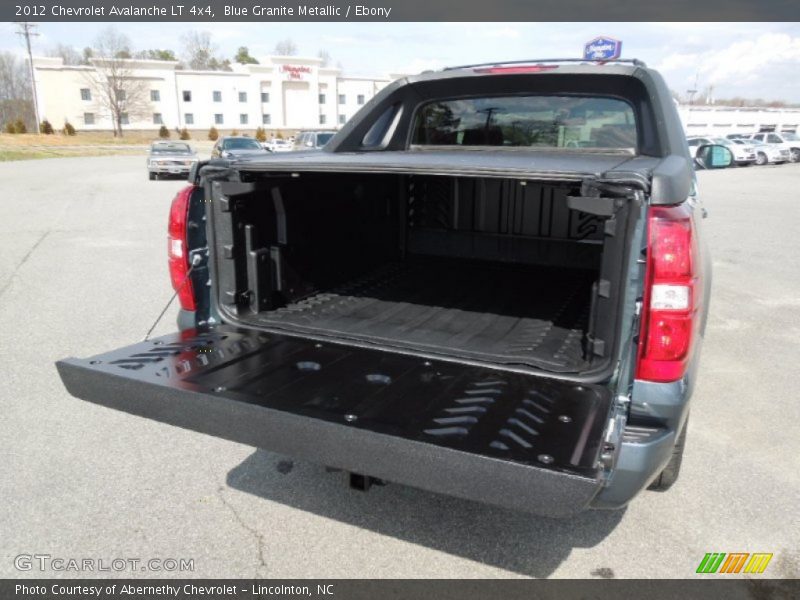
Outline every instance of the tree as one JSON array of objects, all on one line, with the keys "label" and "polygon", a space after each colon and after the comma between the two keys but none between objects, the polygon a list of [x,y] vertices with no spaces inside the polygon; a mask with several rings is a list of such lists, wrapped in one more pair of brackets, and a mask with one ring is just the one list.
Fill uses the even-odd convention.
[{"label": "tree", "polygon": [[205,31],[190,31],[181,38],[183,46],[183,54],[187,67],[194,70],[230,70],[230,61],[217,56],[217,47],[212,41],[211,33]]},{"label": "tree", "polygon": [[251,56],[247,47],[243,46],[238,49],[237,53],[234,58],[234,61],[241,64],[259,64],[258,60]]},{"label": "tree", "polygon": [[168,49],[150,49],[146,50],[143,50],[136,53],[136,58],[151,60],[172,61],[176,61],[178,60],[174,52]]},{"label": "tree", "polygon": [[83,64],[83,58],[81,54],[71,46],[59,43],[46,52],[49,57],[58,57],[62,59],[64,65],[74,66]]},{"label": "tree", "polygon": [[90,47],[85,47],[82,52],[82,64],[87,65],[91,64],[91,60],[94,55],[94,50]]},{"label": "tree", "polygon": [[322,49],[318,52],[317,56],[322,61],[320,65],[322,67],[329,67],[332,63],[332,58],[330,54],[327,50]]},{"label": "tree", "polygon": [[127,118],[143,116],[149,107],[149,86],[147,81],[136,76],[130,61],[125,56],[129,56],[130,40],[124,35],[112,28],[108,28],[101,33],[95,42],[92,61],[95,69],[86,74],[87,82],[94,91],[93,96],[98,107],[111,115],[114,126],[114,135],[122,136],[123,132],[122,128],[123,122]]},{"label": "tree", "polygon": [[35,121],[32,99],[29,70],[26,63],[10,52],[1,52],[0,57],[0,123],[11,123],[20,117],[32,127]]},{"label": "tree", "polygon": [[291,38],[286,38],[286,39],[279,41],[276,45],[274,49],[274,54],[280,56],[296,56],[298,52],[298,48]]}]

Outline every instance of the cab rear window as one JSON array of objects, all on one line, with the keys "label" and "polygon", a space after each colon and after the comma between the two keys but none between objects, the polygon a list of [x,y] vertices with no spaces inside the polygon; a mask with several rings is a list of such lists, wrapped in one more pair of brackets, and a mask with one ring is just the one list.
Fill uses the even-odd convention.
[{"label": "cab rear window", "polygon": [[468,98],[440,100],[423,105],[417,112],[412,138],[412,146],[487,146],[504,147],[614,149],[636,150],[637,144],[637,125],[633,108],[626,102],[617,98],[549,95],[521,95],[515,96]]}]

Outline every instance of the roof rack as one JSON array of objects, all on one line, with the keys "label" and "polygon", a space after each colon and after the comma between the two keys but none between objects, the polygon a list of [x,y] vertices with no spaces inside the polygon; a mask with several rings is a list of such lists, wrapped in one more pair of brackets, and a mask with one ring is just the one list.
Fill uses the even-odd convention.
[{"label": "roof rack", "polygon": [[464,65],[449,67],[445,67],[443,71],[482,67],[496,67],[508,65],[530,64],[551,63],[629,63],[639,67],[646,67],[646,63],[636,58],[630,59],[593,60],[582,58],[552,58],[550,59],[535,59],[521,60],[492,62]]}]

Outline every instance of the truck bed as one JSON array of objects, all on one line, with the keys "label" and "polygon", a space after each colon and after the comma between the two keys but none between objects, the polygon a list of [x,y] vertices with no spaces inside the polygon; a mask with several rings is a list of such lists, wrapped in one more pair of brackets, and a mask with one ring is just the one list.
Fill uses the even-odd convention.
[{"label": "truck bed", "polygon": [[248,323],[264,327],[274,327],[311,335],[331,335],[344,339],[390,344],[395,347],[503,364],[536,364],[553,371],[578,371],[585,365],[583,343],[589,315],[594,272],[588,270],[547,268],[528,265],[507,265],[484,262],[420,257],[403,262],[390,262],[336,288],[315,294],[276,310],[262,312],[248,319]]}]

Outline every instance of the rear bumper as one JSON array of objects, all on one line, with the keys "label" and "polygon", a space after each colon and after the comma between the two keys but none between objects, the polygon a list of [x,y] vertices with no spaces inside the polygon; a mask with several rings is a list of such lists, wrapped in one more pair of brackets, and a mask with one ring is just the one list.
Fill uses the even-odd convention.
[{"label": "rear bumper", "polygon": [[[429,420],[453,405],[463,412],[465,406],[489,406],[492,394],[501,388],[522,395],[530,380],[512,373],[445,365],[429,365],[413,357],[398,355],[370,364],[376,351],[350,349],[344,359],[333,355],[334,349],[315,350],[317,345],[273,337],[268,342],[249,332],[228,330],[216,345],[193,332],[183,332],[89,359],[66,359],[57,363],[59,374],[71,395],[108,407],[221,438],[353,472],[440,493],[552,517],[566,517],[587,509],[603,485],[596,467],[600,441],[608,413],[609,399],[602,389],[543,380],[536,401],[549,407],[528,450],[501,447],[514,437],[496,437],[510,421],[509,412],[518,423],[521,418],[514,404],[495,403],[469,434],[455,440],[442,434],[452,423]],[[323,368],[306,375],[278,366],[287,355],[305,364],[314,350],[333,364],[347,364],[328,381]],[[379,392],[368,391],[359,364],[373,377],[379,367],[395,381]],[[473,385],[483,384],[480,397],[459,390],[467,379]],[[414,413],[413,400],[430,412]],[[551,455],[552,464],[536,460],[543,455]],[[556,418],[564,414],[572,415],[568,424]],[[359,414],[359,419],[350,423],[348,411]],[[341,396],[353,392],[354,405]],[[343,387],[344,377],[353,377],[353,383]],[[238,361],[238,367],[226,373],[226,368]]]}]

